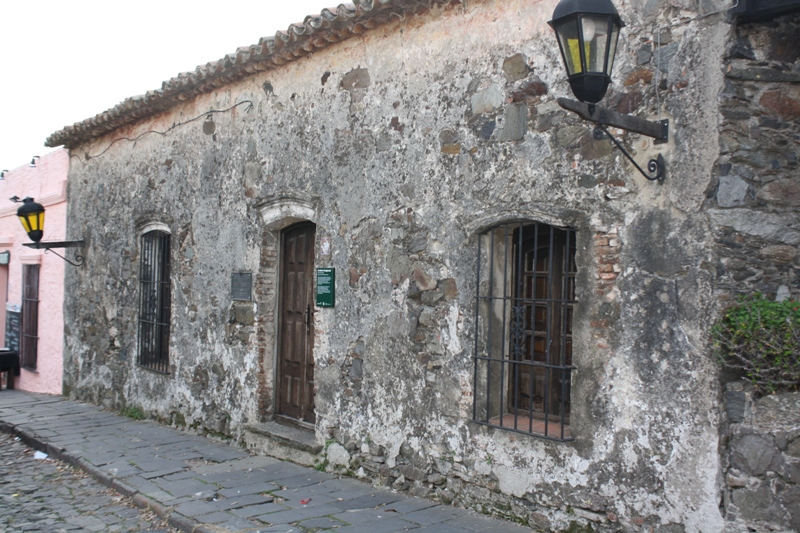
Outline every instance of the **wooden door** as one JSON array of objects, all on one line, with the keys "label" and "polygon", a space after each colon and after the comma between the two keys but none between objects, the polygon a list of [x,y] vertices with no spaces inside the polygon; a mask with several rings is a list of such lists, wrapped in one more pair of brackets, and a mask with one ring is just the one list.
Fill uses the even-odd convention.
[{"label": "wooden door", "polygon": [[313,315],[314,306],[313,297],[313,281],[315,225],[307,223],[291,226],[282,235],[280,325],[278,367],[278,378],[279,388],[277,406],[277,413],[302,421],[315,423],[314,398],[314,368],[313,345],[314,336]]}]

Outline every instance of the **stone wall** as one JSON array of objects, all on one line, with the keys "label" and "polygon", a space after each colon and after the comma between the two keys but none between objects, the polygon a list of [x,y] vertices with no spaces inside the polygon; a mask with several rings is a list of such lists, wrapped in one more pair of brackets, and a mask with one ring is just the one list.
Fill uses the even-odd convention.
[{"label": "stone wall", "polygon": [[[716,292],[722,307],[731,304],[737,295],[760,292],[773,299],[800,298],[800,254],[800,181],[798,167],[800,150],[800,15],[792,14],[761,22],[741,23],[734,21],[724,60],[725,82],[720,101],[720,156],[708,197],[709,213],[713,222],[716,257],[714,261],[718,277]],[[722,426],[722,466],[725,477],[723,508],[728,526],[732,531],[793,531],[800,528],[800,496],[796,439],[799,434],[798,395],[789,393],[754,399],[749,389],[740,382],[730,382],[725,393],[726,421]]]},{"label": "stone wall", "polygon": [[724,426],[724,438],[722,452],[726,486],[723,505],[730,531],[800,531],[800,393],[785,393],[766,396],[756,399],[746,383],[733,382],[728,384],[725,399],[727,422]]},{"label": "stone wall", "polygon": [[[67,271],[68,290],[83,297],[67,301],[65,386],[70,396],[114,406],[137,405],[156,418],[242,438],[244,426],[273,416],[280,230],[296,220],[316,223],[317,266],[338,269],[337,307],[315,310],[316,438],[327,445],[327,466],[398,488],[518,519],[540,529],[722,531],[718,368],[706,345],[731,268],[739,237],[719,235],[741,231],[722,223],[746,207],[711,205],[727,195],[718,171],[731,162],[729,177],[739,171],[739,148],[720,151],[720,96],[726,83],[723,61],[732,30],[723,15],[680,1],[618,5],[627,25],[620,42],[609,106],[650,120],[670,118],[670,143],[658,146],[638,135],[614,131],[641,164],[661,151],[669,164],[664,185],[646,181],[606,140],[594,140],[590,126],[557,106],[555,97],[570,96],[554,37],[547,24],[556,2],[486,1],[456,2],[393,22],[286,65],[219,88],[72,150],[70,225],[88,224],[87,267]],[[572,228],[577,234],[577,306],[574,318],[571,442],[556,442],[472,423],[473,359],[478,323],[475,312],[478,235],[492,226],[522,220]],[[136,366],[139,230],[152,221],[168,226],[172,235],[172,319],[169,375],[157,374]],[[254,273],[254,303],[233,302],[230,296],[231,272]],[[788,206],[748,208],[769,220],[795,220]],[[168,135],[144,135],[135,142],[112,141],[170,129]],[[780,284],[790,284],[788,263],[782,263]],[[330,242],[331,254],[322,256],[322,241]]]},{"label": "stone wall", "polygon": [[760,292],[771,297],[800,297],[800,253],[800,168],[798,164],[800,137],[800,15],[792,14],[770,21],[736,25],[728,43],[724,65],[726,78],[720,106],[721,122],[720,156],[715,174],[717,183],[709,195],[710,213],[714,223],[720,293],[730,294]]}]

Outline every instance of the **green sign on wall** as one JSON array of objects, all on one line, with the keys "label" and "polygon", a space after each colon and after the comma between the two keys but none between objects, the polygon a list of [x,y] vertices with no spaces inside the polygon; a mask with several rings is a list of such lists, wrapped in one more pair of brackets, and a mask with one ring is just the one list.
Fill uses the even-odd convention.
[{"label": "green sign on wall", "polygon": [[316,296],[316,306],[323,308],[331,308],[335,307],[335,268],[318,268],[317,271]]}]

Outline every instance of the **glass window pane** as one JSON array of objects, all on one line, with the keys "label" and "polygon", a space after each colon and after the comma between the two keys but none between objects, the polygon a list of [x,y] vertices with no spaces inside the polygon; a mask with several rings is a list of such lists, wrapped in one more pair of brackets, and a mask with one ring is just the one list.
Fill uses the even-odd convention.
[{"label": "glass window pane", "polygon": [[608,42],[608,29],[609,23],[607,17],[589,16],[582,16],[581,21],[583,36],[585,44],[585,48],[587,68],[587,72],[604,72],[605,60],[605,55]]},{"label": "glass window pane", "polygon": [[610,76],[612,72],[613,64],[616,51],[619,34],[619,27],[615,25],[612,26],[612,31],[609,56],[609,64],[607,68],[607,74]]},{"label": "glass window pane", "polygon": [[583,72],[580,54],[577,23],[577,19],[572,19],[556,27],[556,31],[559,39],[566,67],[569,75],[578,74]]}]

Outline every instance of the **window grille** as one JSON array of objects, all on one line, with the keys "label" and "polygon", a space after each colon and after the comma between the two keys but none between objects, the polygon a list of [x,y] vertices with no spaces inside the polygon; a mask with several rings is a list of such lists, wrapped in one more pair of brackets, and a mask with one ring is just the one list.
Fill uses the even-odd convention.
[{"label": "window grille", "polygon": [[40,265],[23,265],[22,323],[21,328],[20,356],[21,366],[32,369],[37,369],[38,335],[39,278]]},{"label": "window grille", "polygon": [[561,441],[572,440],[570,429],[570,398],[573,369],[572,360],[572,324],[575,305],[576,249],[576,231],[538,223],[513,223],[494,228],[480,235],[477,266],[476,325],[473,386],[474,390],[473,420],[478,423]]},{"label": "window grille", "polygon": [[138,364],[153,370],[165,373],[169,372],[169,341],[171,310],[170,275],[170,234],[159,231],[152,231],[143,235],[141,239],[139,331]]}]

